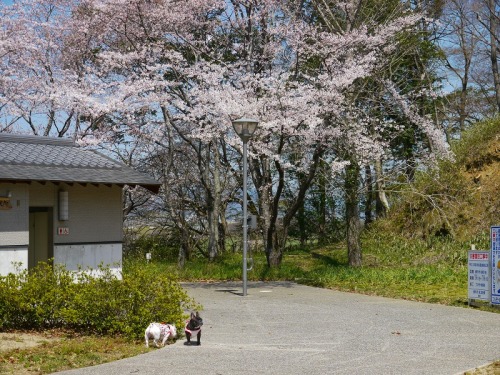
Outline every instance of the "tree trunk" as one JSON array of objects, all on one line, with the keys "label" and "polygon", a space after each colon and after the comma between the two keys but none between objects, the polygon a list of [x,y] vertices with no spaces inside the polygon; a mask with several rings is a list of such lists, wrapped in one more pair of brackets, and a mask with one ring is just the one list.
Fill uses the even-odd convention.
[{"label": "tree trunk", "polygon": [[389,204],[385,192],[385,181],[383,173],[382,161],[379,157],[375,162],[376,191],[376,210],[377,218],[385,217],[389,210]]},{"label": "tree trunk", "polygon": [[359,199],[358,192],[360,180],[360,167],[353,160],[351,163],[346,169],[345,184],[345,197],[346,215],[347,231],[346,236],[347,240],[348,260],[350,266],[357,267],[361,266],[362,262],[362,253],[360,237],[361,233],[361,230],[359,214]]},{"label": "tree trunk", "polygon": [[297,218],[299,230],[299,236],[301,247],[304,247],[307,240],[306,223],[306,217],[304,203],[302,203],[299,209],[297,214]]},{"label": "tree trunk", "polygon": [[208,228],[209,234],[207,250],[208,250],[209,260],[214,261],[218,254],[219,238],[219,225],[218,220],[219,214],[217,206],[212,196],[207,199],[208,217]]},{"label": "tree trunk", "polygon": [[283,232],[283,228],[275,229],[270,235],[269,241],[267,245],[266,257],[267,259],[268,267],[272,268],[276,268],[280,266],[282,261],[283,256],[283,252],[286,239],[285,234],[279,232]]},{"label": "tree trunk", "polygon": [[212,172],[213,174],[212,178],[213,182],[212,191],[210,191],[210,160],[211,146],[207,147],[205,186],[207,187],[207,214],[209,235],[208,244],[208,249],[209,260],[212,261],[218,256],[220,240],[219,235],[219,222],[221,198],[220,171],[220,161],[218,151],[216,147],[214,147],[214,157],[215,167]]},{"label": "tree trunk", "polygon": [[464,74],[464,78],[462,80],[462,88],[460,93],[459,102],[458,115],[459,113],[459,130],[461,135],[465,130],[465,121],[467,117],[467,74]]},{"label": "tree trunk", "polygon": [[260,213],[260,217],[262,229],[263,242],[265,250],[266,258],[268,267],[271,267],[279,265],[280,259],[280,255],[276,253],[273,235],[276,228],[276,219],[273,215],[273,202],[272,181],[270,161],[267,157],[261,157],[259,161],[255,161],[254,164],[252,178],[257,189],[259,202]]},{"label": "tree trunk", "polygon": [[[221,214],[219,220],[220,218],[219,229],[219,252],[225,252],[226,250],[226,238],[228,223],[227,225],[227,220],[224,214]],[[226,204],[221,204],[221,207],[220,212],[226,212],[227,206]]]},{"label": "tree trunk", "polygon": [[183,268],[186,261],[190,260],[191,251],[190,236],[189,232],[185,218],[185,211],[182,209],[182,213],[179,218],[179,222],[178,226],[181,238],[180,239],[180,244],[178,256],[178,267]]},{"label": "tree trunk", "polygon": [[326,231],[326,206],[327,208],[326,186],[327,180],[325,176],[325,170],[327,166],[325,162],[321,162],[320,167],[321,169],[319,179],[319,189],[320,195],[319,200],[319,215],[318,236],[318,240],[319,244],[326,244],[327,240]]},{"label": "tree trunk", "polygon": [[[266,189],[268,198],[267,200],[269,215],[269,226],[267,230],[266,245],[266,255],[268,267],[275,268],[280,266],[282,261],[284,246],[282,248],[279,244],[284,244],[284,240],[280,239],[279,232],[282,228],[278,224],[278,205],[283,190],[284,178],[284,170],[277,170],[280,176],[278,180],[278,186],[273,198],[272,183],[268,184]],[[271,176],[269,173],[268,179],[271,181]]]},{"label": "tree trunk", "polygon": [[366,196],[365,201],[365,225],[369,225],[373,220],[372,214],[373,196],[373,183],[371,167],[370,165],[365,165],[365,192]]},{"label": "tree trunk", "polygon": [[190,251],[189,246],[188,239],[189,233],[188,235],[187,231],[183,230],[183,238],[181,239],[181,243],[179,248],[178,259],[178,267],[180,268],[184,268],[186,261],[189,260]]},{"label": "tree trunk", "polygon": [[[264,237],[265,244],[267,264],[271,268],[275,268],[280,266],[282,260],[285,240],[280,237],[280,232],[282,232],[284,228],[278,228],[276,221],[271,221],[270,225],[265,233],[265,239]],[[283,248],[280,246],[283,245]]]},{"label": "tree trunk", "polygon": [[497,32],[498,28],[498,21],[495,12],[496,0],[488,0],[489,22],[490,44],[490,55],[492,70],[494,85],[495,92],[495,96],[498,112],[500,112],[500,78],[498,64],[498,57],[496,37],[495,33]]},{"label": "tree trunk", "polygon": [[261,208],[262,225],[267,261],[269,267],[276,267],[280,266],[282,259],[288,232],[291,221],[304,201],[306,192],[310,186],[316,174],[317,168],[324,151],[323,147],[318,146],[314,152],[313,157],[313,162],[308,172],[298,180],[298,187],[296,195],[283,217],[282,222],[278,225],[279,206],[285,185],[285,171],[278,160],[274,160],[274,167],[278,174],[278,182],[274,190],[273,183],[270,160],[266,157],[262,157],[260,161],[260,170],[258,165],[254,165],[253,179],[259,193],[259,205]]}]

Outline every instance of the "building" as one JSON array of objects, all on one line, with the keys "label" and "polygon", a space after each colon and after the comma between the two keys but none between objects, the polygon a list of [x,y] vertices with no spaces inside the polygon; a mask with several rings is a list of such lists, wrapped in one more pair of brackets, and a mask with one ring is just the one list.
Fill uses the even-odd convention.
[{"label": "building", "polygon": [[144,187],[157,194],[160,185],[155,179],[97,152],[80,148],[69,139],[16,135],[0,133],[0,276],[16,271],[16,264],[22,269],[34,267],[38,262],[54,258],[54,264],[64,264],[68,270],[97,269],[100,264],[111,267],[115,271],[121,271],[123,234],[122,189],[124,185]]}]

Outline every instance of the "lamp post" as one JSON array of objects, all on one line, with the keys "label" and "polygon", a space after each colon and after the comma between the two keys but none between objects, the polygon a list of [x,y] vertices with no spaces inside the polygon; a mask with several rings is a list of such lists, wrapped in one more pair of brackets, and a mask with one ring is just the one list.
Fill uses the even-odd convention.
[{"label": "lamp post", "polygon": [[241,139],[243,143],[243,278],[243,296],[247,296],[247,230],[248,226],[247,219],[247,143],[254,133],[258,125],[258,121],[253,119],[245,118],[241,118],[232,122],[235,131]]}]

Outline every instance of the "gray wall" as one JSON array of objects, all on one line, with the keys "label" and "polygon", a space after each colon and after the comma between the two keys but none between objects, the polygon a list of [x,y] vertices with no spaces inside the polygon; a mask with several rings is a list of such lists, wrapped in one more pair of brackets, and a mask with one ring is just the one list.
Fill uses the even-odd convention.
[{"label": "gray wall", "polygon": [[[69,220],[65,221],[59,221],[57,206],[54,210],[54,244],[85,243],[121,242],[123,237],[122,208],[122,189],[118,186],[114,186],[110,187],[102,185],[96,186],[91,185],[83,186],[78,185],[70,186],[62,185],[54,191],[54,200],[57,202],[58,191],[63,190],[68,191],[69,197]],[[58,228],[69,228],[69,235],[58,235]]]},{"label": "gray wall", "polygon": [[8,210],[0,210],[0,246],[13,245],[27,245],[29,241],[28,230],[28,203],[27,205],[29,194],[27,184],[0,184],[0,197],[5,197],[10,192],[11,195],[10,202],[12,209]]}]

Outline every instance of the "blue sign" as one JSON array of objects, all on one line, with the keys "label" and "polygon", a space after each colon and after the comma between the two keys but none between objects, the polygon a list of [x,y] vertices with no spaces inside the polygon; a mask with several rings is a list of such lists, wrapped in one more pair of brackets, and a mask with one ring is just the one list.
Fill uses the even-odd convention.
[{"label": "blue sign", "polygon": [[491,303],[500,305],[500,226],[492,226],[490,232],[491,254]]}]

